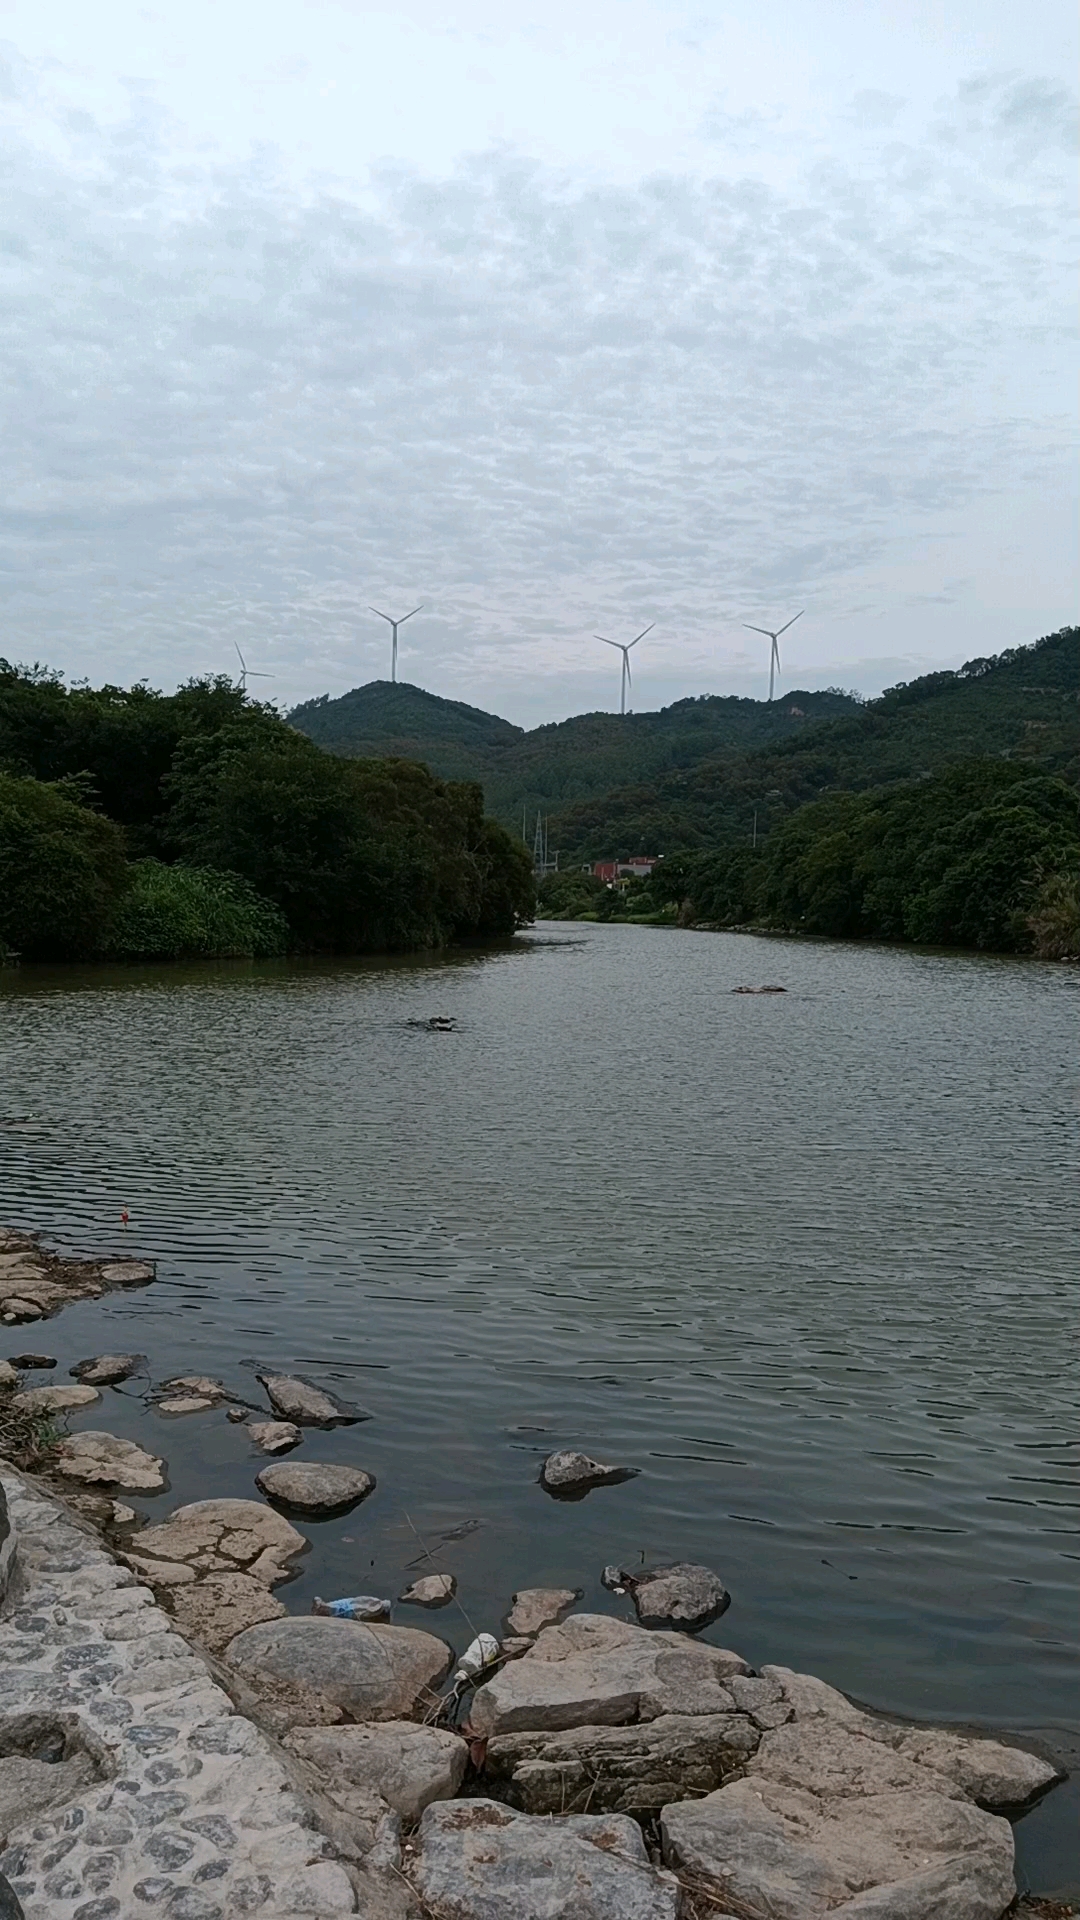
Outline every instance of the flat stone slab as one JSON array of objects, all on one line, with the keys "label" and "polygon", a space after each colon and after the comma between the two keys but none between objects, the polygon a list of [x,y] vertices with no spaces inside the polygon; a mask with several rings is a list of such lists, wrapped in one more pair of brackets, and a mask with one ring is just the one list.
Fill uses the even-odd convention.
[{"label": "flat stone slab", "polygon": [[95,1386],[112,1385],[122,1382],[146,1366],[146,1356],[142,1354],[104,1354],[77,1362],[70,1370],[72,1376],[86,1384]]},{"label": "flat stone slab", "polygon": [[678,1920],[682,1896],[675,1877],[650,1863],[639,1826],[626,1816],[571,1816],[555,1820],[537,1819],[490,1800],[472,1799],[428,1806],[421,1820],[411,1877],[432,1920]]},{"label": "flat stone slab", "polygon": [[556,1733],[525,1732],[498,1736],[488,1742],[484,1773],[514,1805],[529,1813],[554,1815],[587,1811],[641,1813],[679,1799],[702,1796],[718,1788],[755,1753],[761,1734],[746,1715],[728,1714],[666,1715],[646,1723],[615,1727],[579,1727]]},{"label": "flat stone slab", "polygon": [[327,1428],[356,1423],[371,1417],[361,1410],[347,1406],[334,1395],[297,1376],[274,1373],[260,1373],[255,1376],[265,1389],[274,1411],[279,1417],[298,1424]]},{"label": "flat stone slab", "polygon": [[247,1431],[254,1444],[264,1453],[277,1454],[292,1450],[302,1442],[302,1432],[296,1424],[288,1421],[263,1421],[248,1423]]},{"label": "flat stone slab", "polygon": [[369,1495],[376,1485],[374,1477],[360,1469],[336,1464],[289,1462],[266,1467],[256,1475],[255,1483],[268,1499],[314,1517],[348,1511]]},{"label": "flat stone slab", "polygon": [[[92,1778],[63,1778],[68,1760],[41,1768],[64,1790],[54,1804],[30,1813],[32,1781],[25,1779],[27,1813],[1,1839],[0,1870],[9,1879],[27,1920],[206,1920],[335,1919],[358,1912],[353,1885],[279,1750],[250,1720],[243,1718],[149,1593],[58,1506],[5,1467],[3,1477],[18,1535],[19,1605],[0,1619],[0,1717],[33,1712],[73,1727],[96,1764],[74,1769]],[[381,1910],[374,1898],[359,1910],[369,1920]],[[394,1916],[396,1893],[389,1894],[383,1912]]]},{"label": "flat stone slab", "polygon": [[523,1589],[513,1596],[513,1605],[507,1617],[507,1624],[512,1636],[535,1635],[546,1627],[560,1622],[581,1597],[581,1589],[540,1589]]},{"label": "flat stone slab", "polygon": [[469,1721],[479,1736],[531,1730],[556,1731],[587,1725],[617,1725],[655,1719],[666,1713],[704,1714],[733,1713],[736,1705],[724,1682],[731,1676],[749,1672],[747,1663],[736,1653],[690,1641],[680,1634],[652,1633],[606,1615],[573,1614],[562,1624],[544,1629],[529,1652],[500,1669],[474,1696]]},{"label": "flat stone slab", "polygon": [[202,1374],[185,1374],[171,1378],[162,1383],[162,1391],[166,1396],[175,1398],[194,1397],[210,1402],[219,1402],[227,1397],[227,1389],[219,1378]]},{"label": "flat stone slab", "polygon": [[101,1396],[97,1388],[91,1385],[71,1384],[59,1384],[26,1389],[15,1394],[13,1404],[18,1408],[29,1413],[50,1413],[78,1409],[100,1401]]},{"label": "flat stone slab", "polygon": [[189,1394],[163,1399],[157,1403],[157,1409],[160,1414],[167,1416],[182,1416],[209,1410],[215,1404],[210,1398]]},{"label": "flat stone slab", "polygon": [[244,1573],[266,1589],[290,1577],[292,1561],[309,1545],[305,1538],[283,1517],[258,1501],[225,1498],[200,1501],[181,1507],[161,1523],[146,1528],[135,1537],[131,1549],[144,1562],[180,1563],[191,1567],[198,1577],[219,1573]]},{"label": "flat stone slab", "polygon": [[439,1573],[421,1577],[412,1583],[398,1596],[401,1604],[414,1604],[429,1608],[442,1608],[452,1600],[456,1591],[457,1582],[453,1574]]},{"label": "flat stone slab", "polygon": [[296,1729],[285,1739],[287,1747],[318,1768],[330,1783],[343,1782],[379,1795],[407,1821],[415,1822],[429,1804],[455,1796],[466,1772],[468,1752],[465,1740],[455,1733],[406,1721],[389,1721],[370,1725]]},{"label": "flat stone slab", "polygon": [[86,1430],[66,1438],[52,1462],[53,1470],[64,1477],[90,1485],[115,1486],[130,1492],[161,1490],[165,1484],[164,1462],[134,1443],[105,1432]]},{"label": "flat stone slab", "polygon": [[571,1499],[581,1498],[595,1487],[620,1483],[636,1476],[640,1469],[602,1463],[581,1452],[562,1450],[551,1453],[544,1462],[540,1474],[540,1483],[547,1492],[558,1498]]},{"label": "flat stone slab", "polygon": [[[259,1579],[241,1572],[219,1572],[173,1584],[169,1596],[169,1610],[183,1630],[213,1654],[222,1653],[235,1636],[247,1628],[285,1616],[285,1608]],[[154,1581],[154,1570],[151,1564],[148,1576]],[[193,1569],[183,1568],[183,1572],[191,1574]],[[135,1555],[128,1558],[134,1565]]]},{"label": "flat stone slab", "polygon": [[318,1616],[291,1617],[242,1631],[225,1649],[229,1662],[256,1677],[267,1675],[293,1681],[324,1697],[358,1720],[393,1720],[409,1718],[447,1676],[453,1655],[446,1643],[422,1631]]}]

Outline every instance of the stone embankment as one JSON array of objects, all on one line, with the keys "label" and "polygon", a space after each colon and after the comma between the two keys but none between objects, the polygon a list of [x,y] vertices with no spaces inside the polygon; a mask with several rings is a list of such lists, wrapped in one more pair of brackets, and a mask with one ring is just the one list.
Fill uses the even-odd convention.
[{"label": "stone embankment", "polygon": [[[1011,1819],[1061,1777],[1051,1762],[1016,1746],[876,1717],[818,1679],[775,1665],[757,1672],[737,1653],[694,1637],[729,1607],[728,1591],[711,1568],[604,1568],[601,1582],[635,1609],[637,1621],[576,1610],[581,1590],[531,1588],[505,1597],[505,1639],[483,1645],[472,1670],[438,1634],[372,1619],[288,1614],[277,1594],[309,1543],[297,1524],[347,1511],[374,1492],[375,1480],[355,1465],[280,1463],[253,1475],[260,1498],[197,1500],[148,1525],[118,1496],[163,1488],[163,1460],[104,1431],[53,1438],[39,1457],[46,1481],[0,1464],[11,1525],[0,1497],[0,1920],[215,1920],[358,1916],[365,1920],[950,1920],[1000,1920],[1015,1900]],[[100,1355],[71,1369],[80,1386],[27,1387],[26,1372],[48,1355],[0,1363],[0,1435],[30,1432],[146,1367],[142,1355]],[[260,1375],[277,1422],[258,1416],[247,1428],[257,1449],[282,1425],[291,1450],[308,1424],[334,1428],[366,1417],[301,1379]],[[149,1390],[160,1412],[246,1420],[253,1410],[208,1376],[181,1376]],[[630,1471],[562,1452],[541,1468],[540,1487],[561,1493],[617,1485]],[[452,1605],[454,1576],[432,1569],[398,1597],[407,1607]]]}]

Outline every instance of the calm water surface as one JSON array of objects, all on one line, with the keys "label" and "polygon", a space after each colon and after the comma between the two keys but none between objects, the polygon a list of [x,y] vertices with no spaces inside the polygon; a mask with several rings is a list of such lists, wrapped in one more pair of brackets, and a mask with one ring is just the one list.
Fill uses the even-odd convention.
[{"label": "calm water surface", "polygon": [[[313,1544],[285,1604],[306,1611],[313,1593],[399,1592],[425,1544],[455,1573],[470,1620],[494,1630],[516,1587],[551,1583],[583,1587],[587,1606],[622,1608],[597,1585],[603,1563],[687,1557],[718,1568],[734,1602],[710,1636],[752,1658],[805,1666],[872,1704],[915,1716],[1040,1731],[1060,1754],[1076,1753],[1075,1635],[1078,1520],[1071,1167],[1076,1146],[1067,1072],[1077,973],[1032,963],[623,927],[542,926],[504,950],[429,960],[0,974],[1,1217],[76,1250],[146,1252],[161,1263],[154,1288],[67,1311],[44,1339],[62,1364],[107,1347],[145,1350],[153,1375],[208,1369],[256,1400],[255,1367],[296,1369],[364,1405],[370,1424],[306,1437],[298,1458],[355,1461],[378,1475],[378,1492],[350,1517],[305,1526]],[[169,1458],[171,1486],[146,1512],[212,1493],[250,1494],[259,1459],[221,1411],[169,1423],[132,1392],[115,1392],[80,1422],[135,1436]],[[1022,1822],[1017,1838],[1028,1879],[1043,1892],[1080,1888],[1072,1782]],[[534,1483],[540,1458],[558,1445],[641,1466],[641,1477],[572,1505],[552,1503]],[[470,1629],[454,1609],[429,1618],[398,1611],[464,1644]],[[457,1016],[458,1033],[427,1033],[406,1024],[436,1012]],[[733,997],[732,986],[776,981],[785,996]]]}]

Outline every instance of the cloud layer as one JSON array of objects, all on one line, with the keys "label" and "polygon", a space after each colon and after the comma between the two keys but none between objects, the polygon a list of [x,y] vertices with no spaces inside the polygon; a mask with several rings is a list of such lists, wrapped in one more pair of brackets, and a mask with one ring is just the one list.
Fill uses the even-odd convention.
[{"label": "cloud layer", "polygon": [[[0,263],[7,426],[0,530],[7,602],[5,652],[158,683],[228,665],[234,640],[276,674],[286,698],[353,684],[383,669],[384,635],[366,606],[425,601],[402,672],[466,699],[479,687],[511,710],[550,678],[552,712],[592,692],[593,634],[659,622],[654,660],[693,678],[724,653],[737,671],[739,620],[874,612],[891,575],[927,536],[964,527],[994,495],[1042,498],[1064,471],[1064,272],[1069,229],[1060,160],[1069,102],[1026,77],[974,81],[941,108],[918,142],[894,138],[887,95],[852,103],[867,144],[857,165],[819,153],[785,192],[725,164],[722,127],[713,177],[656,177],[622,188],[557,175],[508,150],[466,159],[448,180],[385,171],[360,191],[290,184],[264,159],[217,169],[178,162],[151,100],[117,128],[69,112],[16,57],[7,74],[15,131],[6,151]],[[906,607],[960,590],[939,554],[906,571]]]}]

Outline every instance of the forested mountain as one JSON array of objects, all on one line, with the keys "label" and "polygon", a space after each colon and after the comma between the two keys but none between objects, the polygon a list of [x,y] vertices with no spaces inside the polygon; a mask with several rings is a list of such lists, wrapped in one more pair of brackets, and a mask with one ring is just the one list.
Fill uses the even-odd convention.
[{"label": "forested mountain", "polygon": [[709,847],[750,838],[756,813],[761,836],[796,809],[835,790],[856,791],[935,775],[959,760],[982,756],[1013,759],[1039,771],[1077,780],[1080,629],[1072,627],[994,658],[973,660],[957,671],[936,673],[890,690],[879,698],[769,746],[738,754],[713,754],[689,769],[605,793],[596,799],[560,810],[551,820],[550,838],[568,860]]},{"label": "forested mountain", "polygon": [[570,803],[634,784],[655,781],[720,754],[733,754],[798,735],[833,715],[859,711],[857,698],[839,691],[795,692],[769,703],[720,695],[686,699],[658,711],[623,716],[595,711],[527,732],[462,703],[445,700],[408,685],[375,682],[335,699],[322,698],[299,707],[288,716],[291,724],[331,752],[346,757],[394,756],[419,760],[442,778],[472,778],[483,785],[487,807],[506,827],[520,831],[523,813],[531,826],[537,810],[547,814]]}]

